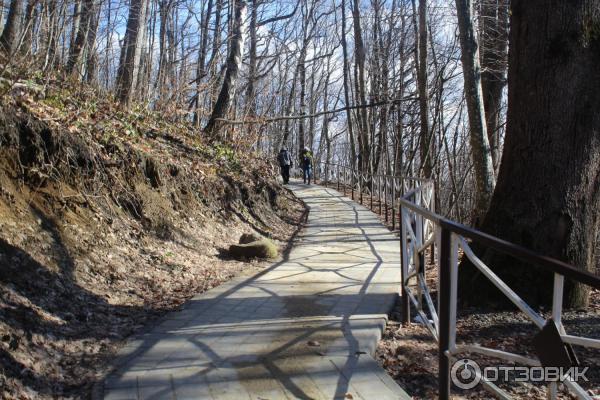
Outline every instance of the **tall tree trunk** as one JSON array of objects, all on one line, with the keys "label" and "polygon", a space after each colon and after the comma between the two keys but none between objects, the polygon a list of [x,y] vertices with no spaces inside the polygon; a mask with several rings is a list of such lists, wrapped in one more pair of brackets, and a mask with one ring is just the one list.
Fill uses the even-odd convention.
[{"label": "tall tree trunk", "polygon": [[202,14],[201,23],[201,41],[199,50],[197,70],[196,71],[196,84],[194,125],[198,127],[200,126],[200,122],[202,117],[200,113],[201,104],[200,96],[202,87],[201,82],[206,74],[206,59],[208,48],[208,31],[213,5],[213,0],[208,0],[206,12]]},{"label": "tall tree trunk", "polygon": [[481,85],[481,74],[478,48],[473,27],[472,10],[472,0],[456,0],[462,63],[464,79],[464,89],[469,119],[471,153],[474,165],[474,170],[476,185],[476,199],[473,222],[475,226],[479,225],[488,208],[495,184],[495,178],[490,147],[487,134],[486,124]]},{"label": "tall tree trunk", "polygon": [[[325,145],[325,163],[331,163],[331,138],[329,134],[329,125],[331,121],[331,117],[325,114],[322,121],[321,138],[321,145],[324,141]],[[323,101],[323,112],[327,111],[329,107],[329,83],[331,74],[330,63],[330,58],[327,62],[326,76],[324,84]]]},{"label": "tall tree trunk", "polygon": [[74,40],[71,45],[69,53],[69,59],[67,65],[67,72],[71,74],[76,74],[81,61],[81,57],[83,52],[91,21],[95,13],[94,0],[83,0],[81,3],[79,22],[77,24],[77,31]]},{"label": "tall tree trunk", "polygon": [[[342,0],[341,5],[341,26],[342,28],[341,41],[343,52],[343,76],[344,96],[345,106],[350,107],[351,106],[350,93],[350,78],[349,61],[346,38],[346,5],[345,0]],[[353,128],[352,117],[352,113],[350,109],[346,108],[346,114],[348,134],[350,144],[351,158],[350,166],[354,169],[357,156]]]},{"label": "tall tree trunk", "polygon": [[59,5],[58,0],[45,0],[45,7],[47,15],[47,28],[45,34],[43,35],[45,39],[45,60],[43,70],[56,66],[58,63],[57,57],[59,30],[59,26],[58,22],[59,18]]},{"label": "tall tree trunk", "polygon": [[83,0],[75,0],[73,7],[73,13],[69,43],[69,47],[72,48],[75,42],[77,35],[79,31],[79,27],[82,19]]},{"label": "tall tree trunk", "polygon": [[256,116],[256,100],[255,87],[257,71],[257,14],[258,2],[255,0],[251,0],[251,13],[249,29],[250,33],[249,59],[248,72],[248,81],[246,93],[246,111],[248,116],[252,117]]},{"label": "tall tree trunk", "polygon": [[85,78],[87,83],[96,83],[98,66],[98,58],[96,44],[96,40],[100,15],[100,2],[95,1],[90,17],[87,39],[87,43],[86,47],[87,51],[86,70]]},{"label": "tall tree trunk", "polygon": [[221,36],[222,28],[221,26],[223,3],[224,0],[216,0],[215,9],[215,20],[211,54],[210,61],[210,75],[216,83],[210,87],[210,101],[209,101],[211,108],[215,100],[217,87],[216,84],[221,80],[217,78],[217,66],[219,62],[219,51],[221,44]]},{"label": "tall tree trunk", "polygon": [[137,42],[139,57],[139,64],[137,70],[137,75],[134,79],[134,84],[132,87],[133,92],[140,100],[145,101],[146,99],[146,94],[148,91],[149,83],[145,81],[145,76],[147,76],[152,67],[152,58],[148,50],[148,23],[150,16],[151,7],[150,6],[150,0],[145,0],[144,14],[142,14],[141,24]]},{"label": "tall tree trunk", "polygon": [[302,154],[302,151],[305,146],[305,120],[302,116],[306,115],[306,77],[305,56],[306,52],[301,50],[301,58],[298,62],[298,73],[300,89],[299,98],[299,113],[301,117],[298,121],[298,155]]},{"label": "tall tree trunk", "polygon": [[[509,58],[507,128],[497,187],[482,227],[484,231],[548,256],[568,262],[577,267],[590,270],[594,267],[595,237],[600,221],[600,115],[595,110],[600,109],[600,70],[598,66],[600,39],[596,27],[600,26],[600,0],[561,1],[512,0]],[[552,299],[552,274],[516,260],[490,253],[483,256],[494,270],[531,305],[548,304]],[[589,293],[584,287],[566,282],[565,306],[586,306]],[[481,295],[491,296],[500,292],[482,290],[485,278],[465,273],[469,298],[482,301]]]},{"label": "tall tree trunk", "polygon": [[432,134],[429,121],[429,107],[428,76],[427,72],[428,66],[428,62],[427,45],[428,41],[427,37],[428,27],[427,4],[427,0],[419,0],[419,9],[418,14],[419,18],[418,29],[418,39],[416,38],[418,45],[417,82],[419,97],[419,105],[420,127],[421,134],[420,137],[420,153],[422,173],[425,178],[431,178],[433,170]]},{"label": "tall tree trunk", "polygon": [[[295,97],[297,80],[298,63],[296,67],[296,72],[292,79],[292,85],[289,92],[285,108],[284,109],[284,115],[290,115],[294,107],[294,101]],[[289,119],[286,119],[284,123],[283,134],[281,138],[281,142],[278,149],[285,145],[287,145],[291,131],[291,123]]]},{"label": "tall tree trunk", "polygon": [[5,27],[1,36],[0,37],[0,49],[6,54],[12,55],[16,50],[21,34],[21,28],[23,17],[24,0],[12,0],[10,6]]},{"label": "tall tree trunk", "polygon": [[[402,170],[404,162],[404,151],[403,146],[404,126],[403,122],[404,114],[404,105],[401,101],[397,106],[397,117],[395,133],[396,132],[394,155],[394,166],[393,168],[394,174],[398,176],[402,174]],[[405,87],[405,56],[404,58],[405,50],[405,44],[406,40],[405,27],[406,21],[403,14],[399,17],[401,18],[400,27],[400,33],[401,35],[399,45],[399,52],[400,56],[399,65],[399,88],[397,92],[397,97],[401,99],[404,95]]]},{"label": "tall tree trunk", "polygon": [[165,90],[169,67],[168,54],[168,48],[167,39],[169,27],[169,22],[172,2],[169,0],[159,0],[158,4],[159,10],[160,25],[159,32],[159,59],[157,77],[155,88],[159,101],[164,100],[165,94]]},{"label": "tall tree trunk", "polygon": [[207,135],[214,139],[218,133],[219,125],[218,120],[226,117],[231,101],[234,95],[235,87],[240,68],[242,63],[243,53],[244,32],[243,23],[245,18],[246,8],[246,4],[244,0],[234,0],[233,15],[234,21],[230,47],[227,59],[225,76],[223,82],[217,101],[214,106],[209,120],[204,130]]},{"label": "tall tree trunk", "polygon": [[141,40],[144,36],[145,23],[147,0],[131,0],[125,36],[120,58],[117,76],[117,97],[122,103],[127,104],[131,101],[132,95],[137,85],[138,70],[140,66],[141,52]]},{"label": "tall tree trunk", "polygon": [[22,23],[23,29],[21,43],[19,48],[19,52],[23,55],[31,54],[30,53],[32,50],[33,37],[36,19],[37,19],[37,12],[38,0],[28,0],[25,10],[24,19]]},{"label": "tall tree trunk", "polygon": [[354,0],[352,13],[353,17],[353,24],[355,39],[354,47],[355,51],[355,65],[357,78],[355,83],[356,87],[356,96],[361,106],[357,114],[359,116],[360,154],[361,165],[358,167],[363,171],[368,171],[370,166],[370,139],[368,117],[366,94],[366,87],[365,68],[366,52],[362,36],[362,32],[360,16],[359,0]]},{"label": "tall tree trunk", "polygon": [[482,2],[480,20],[481,68],[482,66],[481,80],[487,132],[494,171],[498,171],[500,156],[500,119],[502,92],[506,82],[506,78],[508,42],[508,16],[509,0],[499,0],[494,2]]}]

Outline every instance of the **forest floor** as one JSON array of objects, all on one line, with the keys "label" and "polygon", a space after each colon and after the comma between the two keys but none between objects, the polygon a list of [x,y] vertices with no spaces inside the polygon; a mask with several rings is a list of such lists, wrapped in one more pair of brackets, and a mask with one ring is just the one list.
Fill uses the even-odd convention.
[{"label": "forest floor", "polygon": [[178,309],[189,297],[214,287],[238,274],[249,273],[268,264],[264,261],[238,261],[228,257],[225,249],[247,231],[269,236],[282,249],[301,225],[306,211],[304,205],[273,179],[275,169],[268,163],[229,145],[205,143],[192,125],[138,108],[125,112],[117,103],[86,87],[57,80],[15,80],[0,79],[0,390],[2,399],[88,398],[92,387],[106,372],[112,358],[126,338],[168,311]]}]

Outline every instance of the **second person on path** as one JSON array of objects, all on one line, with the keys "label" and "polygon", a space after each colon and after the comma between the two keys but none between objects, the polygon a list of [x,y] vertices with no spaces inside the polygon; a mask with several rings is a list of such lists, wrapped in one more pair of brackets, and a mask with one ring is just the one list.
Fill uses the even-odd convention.
[{"label": "second person on path", "polygon": [[303,171],[303,180],[306,185],[307,182],[310,186],[312,174],[312,170],[313,156],[311,152],[308,147],[304,147],[301,153],[300,158],[301,167]]}]

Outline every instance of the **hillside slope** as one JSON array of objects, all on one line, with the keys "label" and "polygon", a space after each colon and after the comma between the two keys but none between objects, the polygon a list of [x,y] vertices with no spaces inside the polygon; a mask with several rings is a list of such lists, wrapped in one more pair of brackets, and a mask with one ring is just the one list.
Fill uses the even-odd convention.
[{"label": "hillside slope", "polygon": [[243,231],[271,236],[282,248],[300,224],[305,207],[273,179],[274,169],[266,162],[225,145],[210,145],[202,141],[197,131],[184,122],[170,121],[163,116],[140,110],[125,112],[112,100],[103,98],[91,89],[57,82],[20,82],[13,86],[2,80],[0,112],[0,388],[3,398],[85,398],[125,338],[165,312],[176,308],[192,295],[210,288],[243,271],[261,266],[261,262],[242,262],[229,259],[222,249],[235,242]]}]

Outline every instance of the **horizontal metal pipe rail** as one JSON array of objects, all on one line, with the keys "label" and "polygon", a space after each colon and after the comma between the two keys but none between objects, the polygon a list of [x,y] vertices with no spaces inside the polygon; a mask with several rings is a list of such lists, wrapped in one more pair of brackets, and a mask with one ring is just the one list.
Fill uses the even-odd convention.
[{"label": "horizontal metal pipe rail", "polygon": [[[354,200],[356,189],[362,204],[363,192],[371,197],[371,210],[373,196],[377,193],[381,215],[383,202],[387,222],[388,208],[392,209],[392,216],[398,213],[400,230],[402,283],[401,290],[403,323],[410,322],[410,307],[412,303],[424,324],[438,343],[439,349],[439,399],[450,399],[451,387],[451,361],[456,359],[459,354],[478,353],[529,366],[542,366],[538,359],[495,349],[474,345],[456,345],[456,331],[459,255],[459,248],[463,251],[465,257],[536,325],[540,330],[550,323],[555,324],[563,343],[600,349],[600,340],[566,334],[561,320],[565,277],[600,290],[600,277],[561,261],[534,252],[525,248],[442,217],[435,212],[434,181],[426,179],[362,173],[340,164],[319,163],[316,174],[323,185],[335,183],[338,188],[343,187],[344,195],[349,187]],[[469,242],[474,242],[537,266],[554,274],[554,282],[551,317],[547,319],[535,311],[489,268],[471,249]],[[425,252],[428,248],[438,270],[438,302],[434,304],[426,279]],[[564,380],[564,385],[580,399],[591,399],[588,393],[575,382]],[[511,398],[501,388],[479,376],[483,385],[491,392],[500,398]],[[557,399],[557,383],[553,382],[548,384],[548,399]]]}]

